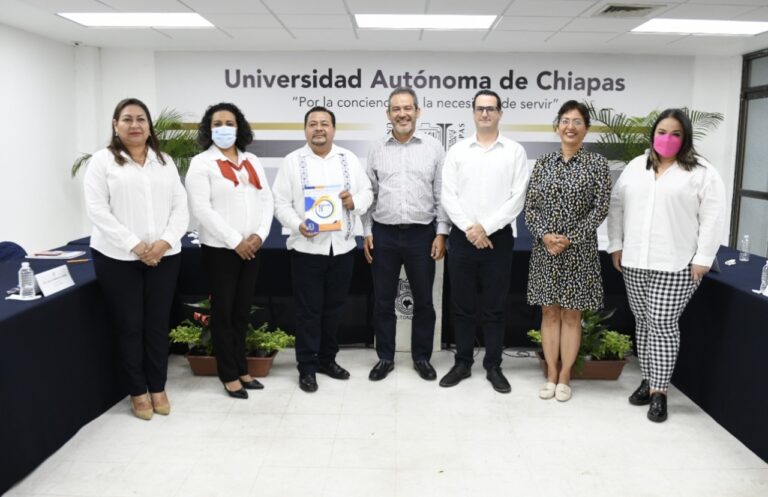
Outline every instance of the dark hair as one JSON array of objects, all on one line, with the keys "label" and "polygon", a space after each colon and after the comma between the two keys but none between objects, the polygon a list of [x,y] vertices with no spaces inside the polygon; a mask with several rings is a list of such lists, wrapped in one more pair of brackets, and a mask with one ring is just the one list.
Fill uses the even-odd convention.
[{"label": "dark hair", "polygon": [[390,94],[388,98],[387,110],[389,110],[392,97],[401,94],[407,94],[411,96],[413,100],[415,109],[419,108],[417,95],[415,91],[408,87],[396,87]]},{"label": "dark hair", "polygon": [[585,104],[582,103],[575,100],[568,100],[562,105],[558,111],[557,117],[554,125],[556,130],[560,120],[564,114],[573,110],[577,110],[581,115],[585,125],[587,129],[590,127],[591,123],[589,111]]},{"label": "dark hair", "polygon": [[[160,148],[160,143],[155,131],[151,116],[148,108],[143,102],[135,98],[127,98],[120,101],[115,108],[113,115],[113,121],[118,121],[123,109],[130,105],[140,106],[146,115],[149,126],[149,134],[146,143],[156,154],[159,162],[164,165],[166,164]],[[118,136],[114,128],[114,122],[111,132],[112,136],[109,144],[107,147],[113,154],[116,163],[122,166],[126,161],[125,157],[120,153],[125,153],[130,155],[127,149]]]},{"label": "dark hair", "polygon": [[497,102],[497,109],[501,111],[501,100],[499,95],[495,92],[491,90],[479,90],[475,95],[473,99],[472,106],[473,110],[475,107],[476,101],[479,96],[484,95],[492,96],[496,98]]},{"label": "dark hair", "polygon": [[678,121],[681,125],[683,129],[682,144],[681,148],[677,154],[676,159],[679,165],[688,171],[699,165],[696,152],[693,145],[693,129],[691,121],[683,109],[669,108],[660,113],[652,126],[650,134],[650,152],[647,159],[646,168],[656,170],[661,160],[653,147],[656,129],[661,121],[667,118],[672,118]]},{"label": "dark hair", "polygon": [[336,121],[335,114],[331,111],[325,107],[321,106],[315,106],[307,111],[304,117],[304,127],[306,128],[310,114],[314,112],[323,112],[327,113],[331,117],[331,121],[334,129],[336,125]]},{"label": "dark hair", "polygon": [[231,103],[226,102],[222,102],[208,107],[199,125],[197,139],[198,144],[203,150],[207,150],[213,144],[211,128],[214,113],[221,111],[229,111],[234,115],[237,127],[237,135],[235,143],[236,148],[244,152],[246,148],[253,140],[253,134],[250,125],[243,114],[237,106]]}]

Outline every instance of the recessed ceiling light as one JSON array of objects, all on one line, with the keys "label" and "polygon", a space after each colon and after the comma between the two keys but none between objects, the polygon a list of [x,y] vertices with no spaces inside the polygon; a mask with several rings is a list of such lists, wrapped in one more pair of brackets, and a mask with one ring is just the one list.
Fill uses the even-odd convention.
[{"label": "recessed ceiling light", "polygon": [[135,13],[109,12],[107,13],[58,13],[58,15],[87,27],[144,27],[167,28],[209,28],[214,27],[211,23],[197,13]]},{"label": "recessed ceiling light", "polygon": [[365,29],[393,29],[397,30],[418,29],[453,30],[484,30],[489,28],[497,18],[493,15],[406,15],[372,14],[356,14],[355,18],[358,28]]},{"label": "recessed ceiling light", "polygon": [[656,18],[648,21],[632,30],[632,32],[639,33],[668,33],[702,35],[730,35],[751,36],[768,31],[768,22],[716,20],[676,19],[666,19]]}]

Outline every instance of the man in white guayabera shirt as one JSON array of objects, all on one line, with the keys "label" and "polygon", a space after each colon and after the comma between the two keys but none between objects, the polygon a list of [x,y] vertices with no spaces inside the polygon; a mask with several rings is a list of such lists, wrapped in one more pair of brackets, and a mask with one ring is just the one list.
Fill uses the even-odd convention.
[{"label": "man in white guayabera shirt", "polygon": [[[348,379],[350,374],[335,361],[338,352],[337,333],[343,307],[347,297],[354,264],[353,250],[357,247],[353,231],[356,217],[366,212],[372,200],[370,181],[358,159],[352,152],[333,144],[336,122],[334,113],[323,107],[314,107],[307,112],[304,119],[306,145],[286,156],[274,182],[275,215],[283,227],[291,231],[286,245],[291,254],[292,283],[296,316],[296,352],[299,374],[299,387],[306,392],[315,392],[318,388],[315,374],[319,372],[336,379]],[[307,216],[317,204],[320,217],[333,221],[325,225]],[[312,197],[322,191],[333,198]],[[316,198],[316,203],[309,207],[305,204],[308,199]]]}]

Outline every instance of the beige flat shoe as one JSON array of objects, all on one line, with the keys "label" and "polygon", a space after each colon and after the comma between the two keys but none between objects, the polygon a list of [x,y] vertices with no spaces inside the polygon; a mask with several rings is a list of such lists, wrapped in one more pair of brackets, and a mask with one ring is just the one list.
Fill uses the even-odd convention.
[{"label": "beige flat shoe", "polygon": [[545,385],[540,388],[539,393],[539,397],[545,400],[553,398],[555,396],[556,388],[556,384],[548,381]]},{"label": "beige flat shoe", "polygon": [[572,395],[572,391],[569,385],[563,384],[557,384],[555,390],[555,397],[557,401],[563,402],[568,401]]}]

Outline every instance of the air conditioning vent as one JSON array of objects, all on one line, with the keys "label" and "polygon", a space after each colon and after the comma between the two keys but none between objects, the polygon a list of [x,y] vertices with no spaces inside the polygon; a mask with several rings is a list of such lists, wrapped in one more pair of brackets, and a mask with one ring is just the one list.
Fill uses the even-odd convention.
[{"label": "air conditioning vent", "polygon": [[609,4],[592,16],[597,17],[620,18],[646,18],[652,13],[665,7],[667,5],[654,4],[656,5],[640,4]]}]

